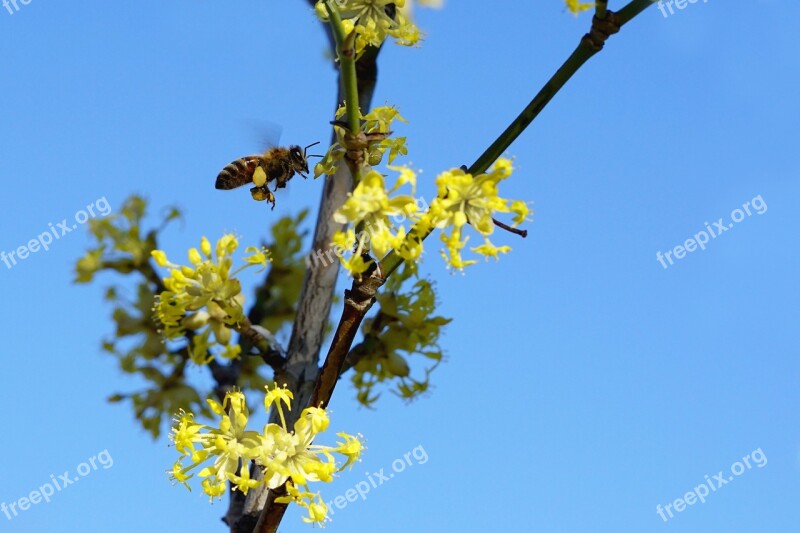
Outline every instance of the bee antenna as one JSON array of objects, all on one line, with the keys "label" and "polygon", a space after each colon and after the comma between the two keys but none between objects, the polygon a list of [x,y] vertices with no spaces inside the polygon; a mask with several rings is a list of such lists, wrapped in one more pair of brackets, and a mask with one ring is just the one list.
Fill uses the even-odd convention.
[{"label": "bee antenna", "polygon": [[318,145],[322,141],[318,141],[309,145],[304,148],[304,155],[306,155],[308,148]]},{"label": "bee antenna", "polygon": [[321,158],[325,157],[323,155],[309,154],[305,157],[314,157]]}]

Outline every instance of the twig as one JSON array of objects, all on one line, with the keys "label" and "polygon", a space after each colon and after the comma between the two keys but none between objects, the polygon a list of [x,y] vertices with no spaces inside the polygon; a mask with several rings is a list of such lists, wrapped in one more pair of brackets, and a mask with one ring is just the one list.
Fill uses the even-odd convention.
[{"label": "twig", "polygon": [[493,223],[497,226],[504,230],[517,235],[521,236],[522,238],[526,238],[528,233],[527,230],[522,230],[509,226],[498,220],[494,218],[492,218]]},{"label": "twig", "polygon": [[283,372],[287,361],[283,355],[279,345],[277,345],[276,341],[265,336],[256,329],[248,317],[244,317],[242,321],[233,327],[243,338],[247,339],[252,346],[257,349],[264,362],[274,369],[275,374]]}]

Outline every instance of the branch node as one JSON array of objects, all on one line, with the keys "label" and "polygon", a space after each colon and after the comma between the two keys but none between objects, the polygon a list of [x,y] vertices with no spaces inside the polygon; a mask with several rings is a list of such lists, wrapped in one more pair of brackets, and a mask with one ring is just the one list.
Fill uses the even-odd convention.
[{"label": "branch node", "polygon": [[612,35],[619,32],[621,26],[619,16],[614,12],[610,10],[606,10],[604,18],[599,18],[596,14],[592,20],[592,26],[590,32],[585,35],[583,39],[593,51],[599,51],[603,48],[605,41]]}]

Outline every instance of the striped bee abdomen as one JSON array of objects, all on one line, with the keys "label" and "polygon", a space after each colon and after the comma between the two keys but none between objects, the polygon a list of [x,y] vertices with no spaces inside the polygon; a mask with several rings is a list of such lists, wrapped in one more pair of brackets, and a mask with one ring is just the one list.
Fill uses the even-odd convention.
[{"label": "striped bee abdomen", "polygon": [[215,188],[226,190],[233,189],[252,182],[253,175],[256,169],[262,161],[262,156],[258,155],[251,155],[235,160],[221,170],[216,179]]}]

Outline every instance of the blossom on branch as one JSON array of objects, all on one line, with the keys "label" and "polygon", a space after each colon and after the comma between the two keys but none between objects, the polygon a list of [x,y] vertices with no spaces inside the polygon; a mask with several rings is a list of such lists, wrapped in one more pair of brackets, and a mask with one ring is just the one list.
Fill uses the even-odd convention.
[{"label": "blossom on branch", "polygon": [[[361,137],[360,142],[364,145],[358,158],[372,166],[378,166],[388,150],[388,164],[392,164],[398,155],[407,155],[406,137],[389,137],[392,121],[407,122],[395,107],[389,106],[375,107],[369,114],[360,115],[361,127],[357,137]],[[334,124],[336,140],[321,161],[315,165],[314,172],[315,178],[323,174],[333,175],[338,165],[345,157],[349,150],[353,150],[353,142],[350,138],[348,131],[338,122]],[[340,106],[335,115],[337,121],[341,121],[346,114],[346,106]]]},{"label": "blossom on branch", "polygon": [[344,28],[347,33],[356,32],[355,46],[357,55],[368,46],[380,47],[388,35],[395,38],[395,43],[406,46],[414,46],[422,39],[418,28],[404,13],[405,0],[330,0],[317,2],[315,9],[318,17],[323,21],[327,21],[329,17],[326,5],[338,12],[342,19]]},{"label": "blossom on branch", "polygon": [[[261,431],[248,430],[249,412],[243,392],[235,391],[226,394],[222,404],[208,400],[211,409],[219,417],[218,428],[195,423],[191,413],[181,413],[175,422],[170,436],[180,457],[169,472],[171,479],[189,488],[188,480],[195,475],[191,472],[203,463],[214,462],[197,472],[204,491],[212,500],[226,493],[226,483],[230,482],[235,489],[245,493],[263,485],[270,489],[275,489],[286,483],[288,495],[277,501],[284,503],[294,502],[308,510],[308,516],[303,521],[323,524],[327,518],[327,509],[320,495],[308,492],[308,484],[314,482],[332,482],[334,474],[358,460],[364,448],[360,437],[342,433],[337,434],[344,440],[335,446],[326,446],[311,444],[317,435],[327,430],[330,421],[324,408],[305,408],[291,431],[287,428],[284,408],[291,410],[292,394],[288,389],[276,387],[266,391],[264,403],[267,410],[271,407],[278,411],[281,424],[267,423]],[[251,477],[250,463],[261,469],[261,478]],[[337,463],[333,453],[345,458],[341,463]]]},{"label": "blossom on branch", "polygon": [[155,250],[150,253],[160,267],[170,267],[170,275],[162,279],[166,289],[156,298],[155,313],[166,339],[176,339],[186,336],[187,329],[193,331],[191,351],[192,359],[196,364],[207,364],[213,356],[209,349],[217,345],[224,348],[218,355],[231,360],[238,356],[240,351],[239,344],[230,344],[232,331],[244,318],[243,306],[244,300],[240,282],[235,276],[244,269],[253,266],[266,267],[270,261],[268,250],[249,247],[245,250],[251,254],[244,258],[245,265],[232,272],[232,253],[240,246],[235,236],[228,234],[219,239],[212,255],[211,244],[206,237],[202,237],[200,249],[191,248],[187,254],[191,266],[170,263],[162,250]]},{"label": "blossom on branch", "polygon": [[393,249],[403,249],[406,242],[406,230],[404,226],[390,219],[409,219],[416,216],[418,209],[416,199],[410,195],[389,196],[404,184],[416,185],[416,174],[408,167],[391,167],[401,173],[394,188],[387,192],[384,175],[374,170],[369,170],[362,178],[346,201],[333,215],[335,221],[342,224],[350,223],[350,227],[334,234],[334,244],[341,249],[355,249],[351,259],[346,259],[340,254],[342,263],[356,278],[367,269],[368,265],[361,255],[371,250],[380,258]]},{"label": "blossom on branch", "polygon": [[509,200],[499,196],[498,183],[511,175],[513,168],[511,160],[499,157],[489,172],[474,176],[460,168],[443,172],[436,179],[438,190],[437,196],[433,201],[428,212],[422,218],[422,222],[439,229],[451,228],[450,233],[442,233],[441,239],[445,245],[442,255],[450,267],[461,270],[477,261],[464,260],[461,255],[468,242],[468,237],[463,237],[462,232],[465,225],[470,224],[484,239],[484,244],[471,248],[471,251],[484,256],[497,258],[499,254],[512,250],[507,246],[496,247],[489,239],[495,228],[493,217],[495,213],[514,213],[513,226],[517,226],[528,218],[530,210],[525,202],[516,200]]}]

